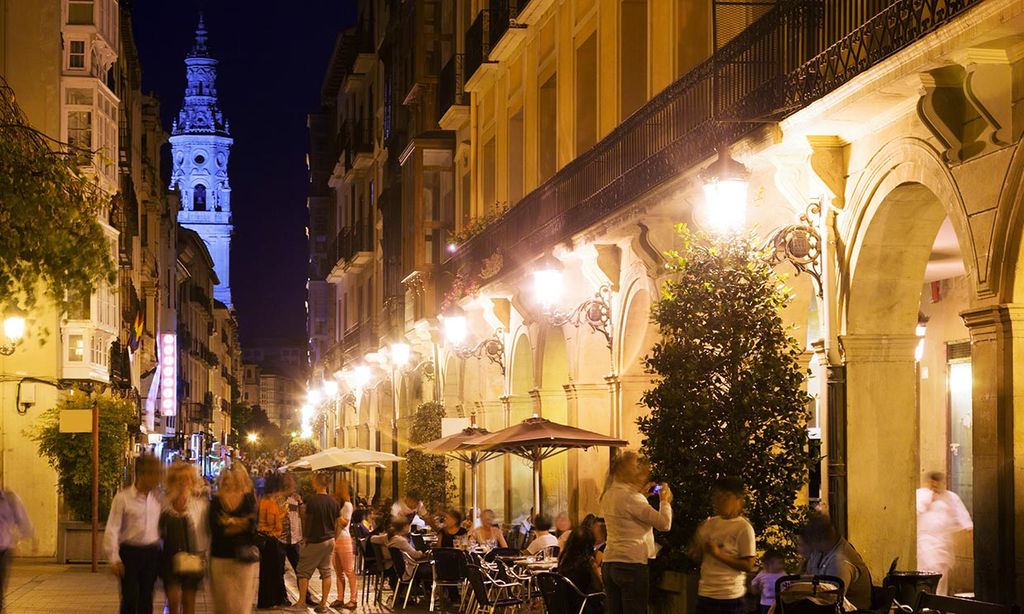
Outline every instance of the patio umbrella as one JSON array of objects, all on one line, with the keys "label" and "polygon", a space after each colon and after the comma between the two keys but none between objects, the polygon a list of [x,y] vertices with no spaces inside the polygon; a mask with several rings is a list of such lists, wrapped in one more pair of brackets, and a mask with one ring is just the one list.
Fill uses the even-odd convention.
[{"label": "patio umbrella", "polygon": [[511,453],[530,460],[533,468],[533,493],[535,513],[540,513],[540,462],[569,449],[584,449],[595,446],[620,447],[628,445],[626,441],[597,433],[553,422],[535,415],[523,422],[493,433],[472,438],[463,442],[462,451],[471,451],[494,453]]},{"label": "patio umbrella", "polygon": [[301,458],[286,466],[296,465],[294,468],[304,468],[308,463],[308,468],[314,471],[342,467],[356,467],[405,460],[405,458],[388,453],[360,448],[342,448],[332,447]]},{"label": "patio umbrella", "polygon": [[470,426],[454,434],[422,444],[412,449],[425,453],[444,455],[468,465],[471,471],[472,480],[471,495],[472,507],[471,516],[475,526],[479,507],[478,480],[478,469],[480,464],[503,453],[499,451],[484,451],[463,449],[467,440],[491,434],[485,428],[474,426]]}]

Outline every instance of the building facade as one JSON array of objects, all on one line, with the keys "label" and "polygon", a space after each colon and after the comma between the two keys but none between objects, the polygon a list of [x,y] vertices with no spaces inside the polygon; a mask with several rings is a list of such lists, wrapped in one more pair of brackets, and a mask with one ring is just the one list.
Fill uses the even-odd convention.
[{"label": "building facade", "polygon": [[195,231],[203,238],[213,258],[218,281],[213,297],[231,308],[230,275],[230,240],[233,227],[231,217],[231,190],[228,178],[228,167],[230,148],[233,143],[228,122],[219,108],[216,87],[216,72],[218,61],[210,55],[207,45],[208,34],[202,16],[200,16],[193,47],[185,59],[187,84],[182,108],[171,129],[172,168],[171,188],[179,192],[182,206],[178,216],[180,224]]},{"label": "building facade", "polygon": [[[927,471],[944,471],[976,520],[974,533],[961,536],[950,589],[1010,603],[1024,595],[1019,434],[1012,426],[1022,389],[1017,373],[1021,182],[1019,45],[1024,12],[1011,0],[732,3],[575,0],[433,3],[361,2],[359,26],[337,50],[325,83],[325,105],[310,124],[314,145],[325,130],[338,155],[327,188],[310,186],[311,254],[326,299],[310,300],[310,323],[334,321],[334,336],[313,329],[314,382],[339,375],[341,399],[328,406],[324,441],[366,442],[385,450],[417,402],[437,395],[452,416],[469,416],[493,431],[535,414],[641,443],[635,420],[647,410],[638,401],[650,382],[641,361],[658,337],[649,315],[664,280],[663,253],[675,246],[675,223],[710,228],[700,173],[724,146],[751,171],[747,223],[769,238],[780,228],[797,227],[816,247],[788,253],[806,272],[789,278],[796,298],[783,315],[805,347],[814,412],[808,433],[824,450],[820,502],[880,577],[894,557],[911,569],[916,555],[916,489]],[[579,516],[595,511],[610,453],[577,450],[542,464],[542,507]],[[531,474],[523,464],[507,458],[483,465],[483,504],[510,521],[530,510]],[[553,257],[565,270],[560,311],[595,300],[604,308],[592,319],[551,323],[533,290],[532,271]],[[468,339],[456,346],[444,339],[438,315],[457,304],[468,318]],[[413,365],[433,360],[439,392],[420,371],[390,362],[388,348],[398,338],[413,347]],[[359,365],[371,368],[371,381],[353,389],[351,374]],[[490,338],[494,352],[467,352]],[[795,272],[784,258],[779,271]]]}]

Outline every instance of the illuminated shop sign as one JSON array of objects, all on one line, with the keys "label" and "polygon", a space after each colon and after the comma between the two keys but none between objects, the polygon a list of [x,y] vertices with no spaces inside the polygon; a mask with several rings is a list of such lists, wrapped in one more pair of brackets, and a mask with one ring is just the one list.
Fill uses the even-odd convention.
[{"label": "illuminated shop sign", "polygon": [[177,355],[176,336],[172,334],[161,334],[159,367],[160,371],[160,409],[163,416],[175,416],[177,407],[176,387],[177,383]]}]

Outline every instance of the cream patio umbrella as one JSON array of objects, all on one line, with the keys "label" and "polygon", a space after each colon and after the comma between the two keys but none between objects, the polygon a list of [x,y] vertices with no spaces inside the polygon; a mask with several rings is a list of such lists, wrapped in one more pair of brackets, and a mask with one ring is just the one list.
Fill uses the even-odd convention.
[{"label": "cream patio umbrella", "polygon": [[570,449],[584,449],[595,446],[620,447],[628,445],[626,441],[575,427],[559,424],[535,415],[525,421],[496,432],[467,439],[462,444],[461,451],[465,452],[474,451],[478,453],[511,453],[530,460],[533,468],[533,500],[535,513],[540,513],[540,473],[542,461]]}]

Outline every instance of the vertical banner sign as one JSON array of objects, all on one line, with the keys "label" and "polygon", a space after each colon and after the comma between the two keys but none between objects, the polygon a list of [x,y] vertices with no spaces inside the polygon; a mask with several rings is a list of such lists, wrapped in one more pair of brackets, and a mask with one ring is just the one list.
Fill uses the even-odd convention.
[{"label": "vertical banner sign", "polygon": [[160,370],[161,412],[163,416],[175,416],[177,405],[176,391],[177,377],[177,366],[176,361],[177,357],[176,336],[172,334],[162,334],[160,348]]}]

